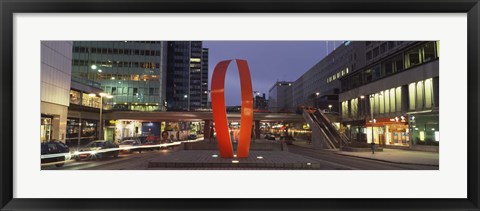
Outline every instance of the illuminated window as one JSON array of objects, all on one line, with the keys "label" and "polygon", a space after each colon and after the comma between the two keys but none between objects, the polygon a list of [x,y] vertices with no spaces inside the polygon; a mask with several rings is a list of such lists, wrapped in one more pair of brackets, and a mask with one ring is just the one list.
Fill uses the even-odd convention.
[{"label": "illuminated window", "polygon": [[201,59],[199,58],[190,58],[190,62],[201,62]]},{"label": "illuminated window", "polygon": [[425,108],[428,109],[432,108],[432,79],[429,79],[425,80]]},{"label": "illuminated window", "polygon": [[396,112],[401,112],[402,108],[401,104],[402,104],[401,98],[402,92],[401,87],[397,87],[396,90],[395,97],[396,101],[395,99],[396,106],[395,104],[396,110]]},{"label": "illuminated window", "polygon": [[351,110],[351,116],[352,118],[356,118],[358,113],[358,98],[354,98],[356,99],[352,99],[350,102],[351,106],[350,104]]},{"label": "illuminated window", "polygon": [[440,57],[439,54],[439,41],[434,42],[436,43],[436,56],[439,57]]},{"label": "illuminated window", "polygon": [[420,133],[419,131],[420,141],[425,141],[425,132],[424,131],[420,131]]},{"label": "illuminated window", "polygon": [[379,108],[380,106],[379,110],[379,113],[382,114],[384,113],[384,108],[385,110],[384,105],[384,95],[383,91],[381,92],[380,93],[378,98],[379,102]]},{"label": "illuminated window", "polygon": [[380,97],[378,93],[377,93],[373,96],[375,97],[374,100],[375,101],[374,106],[375,104],[374,109],[374,114],[379,114],[380,112],[380,99],[379,99]]},{"label": "illuminated window", "polygon": [[423,108],[423,102],[424,104],[423,97],[424,88],[423,85],[423,81],[419,81],[418,83],[417,81],[416,88],[417,94],[416,98],[417,96],[417,102],[416,100],[417,106],[416,104],[417,110],[422,110]]},{"label": "illuminated window", "polygon": [[346,74],[350,73],[349,72],[349,68],[347,66],[346,70]]},{"label": "illuminated window", "polygon": [[390,111],[391,113],[395,113],[395,88],[391,88],[393,89],[390,89]]},{"label": "illuminated window", "polygon": [[415,99],[416,101],[415,95],[416,91],[415,90],[416,86],[415,88],[415,83],[411,83],[410,85],[409,83],[409,110],[415,110]]},{"label": "illuminated window", "polygon": [[389,90],[385,90],[384,92],[385,108],[385,113],[389,113],[390,111],[390,97],[389,93],[390,94]]}]

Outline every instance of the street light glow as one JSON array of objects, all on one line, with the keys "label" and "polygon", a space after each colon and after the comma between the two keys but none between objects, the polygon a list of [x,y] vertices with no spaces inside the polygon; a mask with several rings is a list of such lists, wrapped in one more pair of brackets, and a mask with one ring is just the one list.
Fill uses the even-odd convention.
[{"label": "street light glow", "polygon": [[317,95],[315,96],[319,96],[320,93],[318,92],[314,93]]},{"label": "street light glow", "polygon": [[99,70],[97,71],[101,73],[103,71],[101,69],[97,69]]},{"label": "street light glow", "polygon": [[184,98],[187,98],[189,96],[185,95],[184,94]]},{"label": "street light glow", "polygon": [[91,65],[91,69],[95,70],[96,68],[97,70],[97,66],[95,65]]}]

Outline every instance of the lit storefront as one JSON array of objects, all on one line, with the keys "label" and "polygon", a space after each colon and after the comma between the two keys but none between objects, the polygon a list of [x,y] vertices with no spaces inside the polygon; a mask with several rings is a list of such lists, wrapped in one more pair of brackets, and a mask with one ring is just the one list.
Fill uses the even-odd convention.
[{"label": "lit storefront", "polygon": [[410,145],[409,131],[408,119],[403,116],[398,117],[390,118],[380,118],[372,120],[368,120],[365,124],[365,131],[367,139],[367,143],[371,143],[373,136],[373,141],[377,144],[381,146],[388,146],[386,145],[409,147]]},{"label": "lit storefront", "polygon": [[52,138],[52,117],[44,116],[42,116],[41,119],[41,142],[46,142],[51,140]]},{"label": "lit storefront", "polygon": [[97,128],[98,120],[94,120],[82,119],[80,122],[80,119],[76,118],[67,118],[67,127],[66,144],[69,146],[79,146],[87,144],[92,141],[96,139],[97,139]]}]

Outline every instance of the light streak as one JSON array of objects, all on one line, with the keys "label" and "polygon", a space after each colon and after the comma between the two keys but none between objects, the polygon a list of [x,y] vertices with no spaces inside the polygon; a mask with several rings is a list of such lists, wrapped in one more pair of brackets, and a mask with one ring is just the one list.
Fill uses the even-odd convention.
[{"label": "light streak", "polygon": [[154,145],[149,145],[133,146],[118,148],[112,148],[95,150],[87,151],[80,151],[76,150],[72,152],[66,153],[60,153],[41,155],[41,159],[53,158],[58,157],[65,157],[65,160],[69,160],[73,157],[79,156],[84,154],[91,155],[108,152],[115,151],[122,151],[136,149],[144,149],[160,147],[164,147],[181,145],[181,143],[190,142],[194,142],[203,141],[203,139],[195,139],[197,140],[192,140],[180,141],[171,143],[167,143]]}]

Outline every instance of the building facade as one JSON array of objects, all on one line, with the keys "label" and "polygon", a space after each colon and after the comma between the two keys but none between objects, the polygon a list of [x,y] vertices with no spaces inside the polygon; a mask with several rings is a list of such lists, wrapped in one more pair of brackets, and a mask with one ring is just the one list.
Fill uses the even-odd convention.
[{"label": "building facade", "polygon": [[323,59],[316,64],[295,81],[293,87],[293,103],[295,107],[307,106],[311,106],[322,109],[326,109],[328,108],[333,111],[338,111],[338,95],[340,91],[341,84],[339,79],[350,74],[357,68],[365,65],[365,44],[362,42],[345,42],[340,45]]},{"label": "building facade", "polygon": [[264,92],[260,97],[259,93],[260,94],[259,92],[254,98],[254,109],[262,111],[268,110],[268,99],[267,101],[266,96]]},{"label": "building facade", "polygon": [[[98,94],[103,92],[100,83],[75,77],[72,77],[71,81],[70,98],[70,104],[68,108],[66,141],[66,144],[71,147],[79,147],[88,143],[94,140],[113,140],[113,136],[112,131],[105,128],[106,133],[100,133],[101,129],[100,118],[100,109],[103,104],[103,109],[112,109],[113,105],[112,99],[103,98]],[[107,135],[104,137],[100,137],[103,135]]]},{"label": "building facade", "polygon": [[[374,49],[367,52],[368,64],[340,80],[342,84],[342,90],[339,96],[341,111],[342,124],[348,128],[346,133],[353,140],[370,143],[374,142],[382,146],[391,147],[419,147],[416,145],[423,145],[438,146],[439,140],[439,41],[423,41],[421,42],[402,42],[380,58]],[[389,42],[379,42],[374,45],[389,48]],[[372,52],[371,59],[368,52]],[[377,55],[377,59],[372,55]]]},{"label": "building facade", "polygon": [[167,104],[168,110],[174,111],[178,111],[182,110],[187,111],[194,110],[207,107],[208,103],[208,49],[202,48],[202,41],[169,41],[168,46],[167,84]]},{"label": "building facade", "polygon": [[72,49],[73,43],[69,41],[42,41],[41,44],[41,123],[41,142],[44,142],[52,140],[60,140],[65,143],[66,133],[67,117],[69,102],[70,83],[72,63]]},{"label": "building facade", "polygon": [[275,83],[269,91],[269,99],[268,97],[269,102],[268,105],[269,111],[276,112],[294,112],[295,110],[294,105],[293,107],[292,90],[293,82],[284,81],[280,81]]},{"label": "building facade", "polygon": [[113,96],[113,109],[124,110],[153,111],[162,111],[166,110],[166,91],[167,43],[159,41],[73,41],[73,60],[72,75],[77,78],[96,82],[100,83],[102,91]]}]

